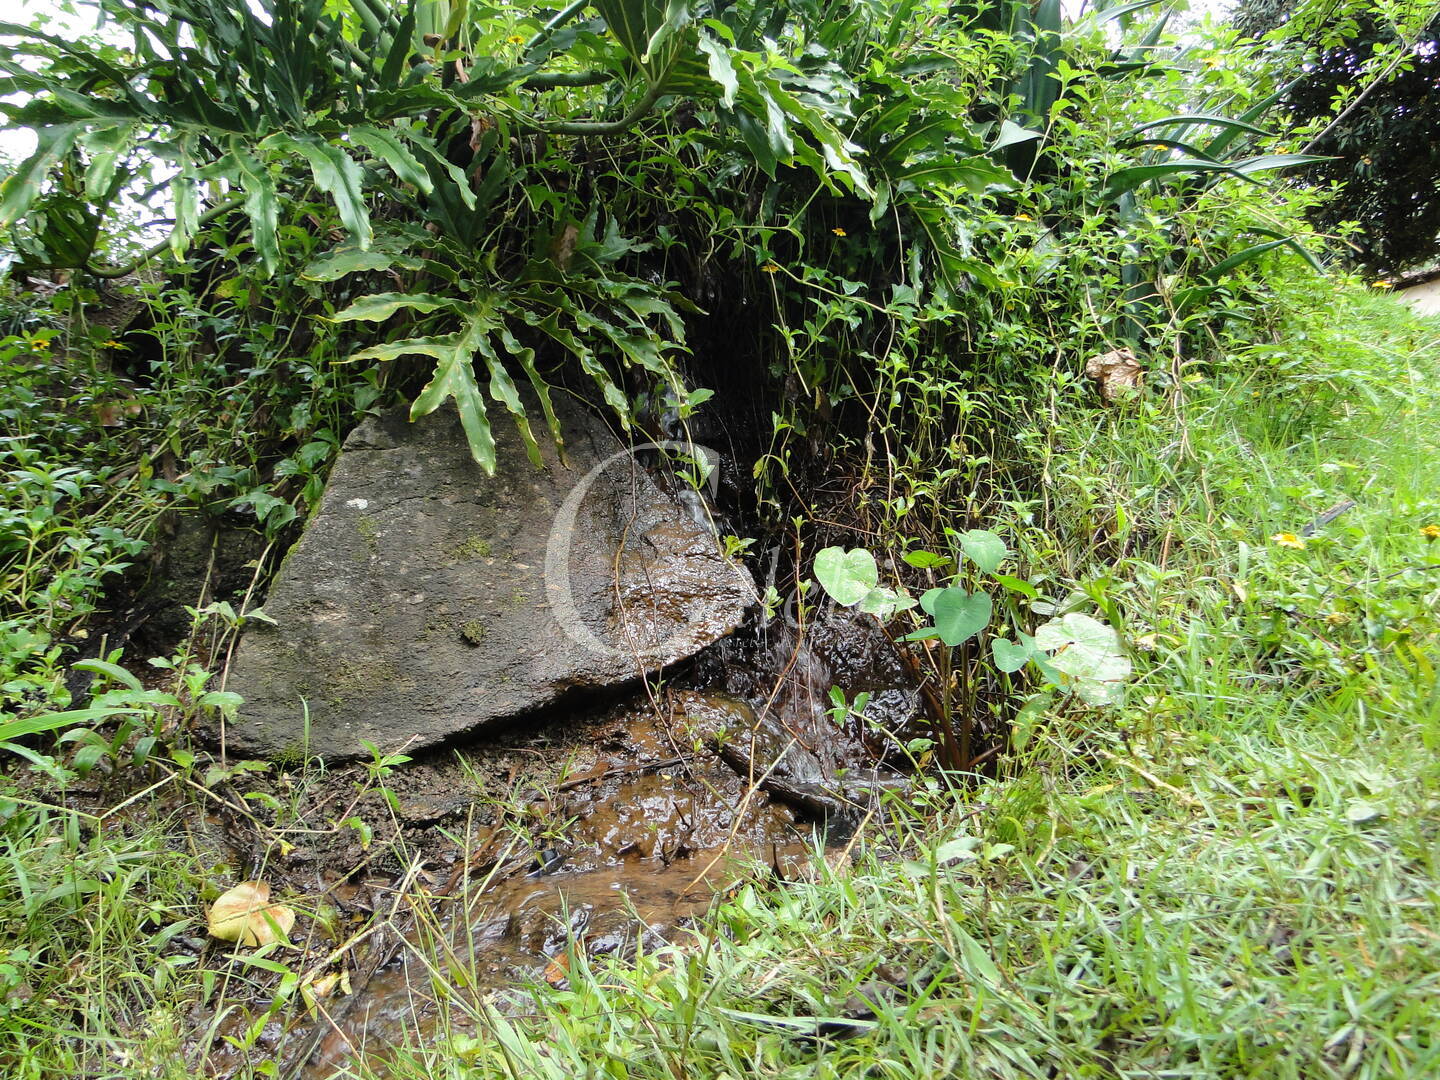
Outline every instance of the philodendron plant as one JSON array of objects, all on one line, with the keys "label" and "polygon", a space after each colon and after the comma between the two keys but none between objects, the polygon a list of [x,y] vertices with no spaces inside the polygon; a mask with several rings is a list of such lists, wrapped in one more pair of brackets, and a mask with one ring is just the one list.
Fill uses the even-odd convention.
[{"label": "philodendron plant", "polygon": [[[1039,689],[1025,713],[1028,718],[1056,694],[1070,695],[1089,706],[1115,706],[1123,701],[1123,685],[1132,670],[1117,630],[1087,614],[1075,611],[1062,613],[1042,601],[1031,582],[1001,571],[1011,552],[1001,537],[988,530],[945,531],[955,554],[944,555],[918,549],[901,556],[907,564],[935,575],[943,583],[924,592],[917,601],[903,588],[881,586],[877,562],[870,550],[829,547],[816,554],[814,575],[832,601],[876,617],[883,625],[916,606],[930,619],[896,641],[937,643],[927,648],[929,693],[938,738],[947,766],[964,769],[972,766],[973,697],[954,679],[955,651],[989,633],[989,657],[997,670],[1010,675],[1029,668]],[[1055,615],[1028,634],[1015,626],[1013,638],[991,631],[996,605],[991,593],[1001,596],[1001,605],[1017,623],[1025,601],[1035,601],[1034,610],[1049,609]]]}]

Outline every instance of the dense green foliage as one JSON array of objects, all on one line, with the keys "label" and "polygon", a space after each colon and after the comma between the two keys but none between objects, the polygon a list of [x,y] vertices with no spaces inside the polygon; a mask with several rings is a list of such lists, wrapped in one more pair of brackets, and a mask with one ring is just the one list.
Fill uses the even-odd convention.
[{"label": "dense green foliage", "polygon": [[[473,8],[430,0],[394,14],[368,4],[175,2],[153,8],[109,0],[103,7],[130,41],[87,47],[14,29],[0,64],[33,99],[8,111],[39,132],[40,148],[4,184],[0,223],[18,223],[23,265],[118,273],[92,262],[106,213],[124,191],[167,192],[175,221],[167,250],[201,259],[195,238],[208,226],[224,229],[223,250],[205,261],[259,282],[295,281],[311,299],[301,310],[336,323],[383,322],[391,332],[353,355],[357,361],[423,356],[434,362],[415,414],[455,399],[477,460],[493,468],[487,397],[530,433],[530,412],[514,383],[523,374],[554,434],[542,364],[574,365],[625,422],[643,401],[616,376],[646,375],[658,394],[655,412],[692,407],[677,370],[689,312],[715,300],[718,259],[752,304],[765,298],[755,271],[777,274],[770,292],[789,372],[834,397],[870,388],[877,342],[913,327],[908,355],[947,354],[958,370],[1004,366],[1031,324],[1083,351],[1129,337],[1150,349],[1186,335],[1228,277],[1265,249],[1296,241],[1252,183],[1305,158],[1252,152],[1268,100],[1241,78],[1186,79],[1187,62],[1157,58],[1163,19],[1130,50],[1113,50],[1106,35],[1151,5],[1116,7],[1062,29],[1058,2],[982,9],[904,2],[787,5],[598,4],[599,20],[571,7],[546,23],[525,6]],[[1030,315],[1019,327],[1005,314],[1025,306]]]},{"label": "dense green foliage", "polygon": [[1430,4],[1390,10],[1362,4],[1317,5],[1285,0],[1250,0],[1240,5],[1234,21],[1242,33],[1267,40],[1266,60],[1291,81],[1283,103],[1295,126],[1313,125],[1320,130],[1307,148],[1331,159],[1311,165],[1303,174],[1312,184],[1339,186],[1336,195],[1314,209],[1313,218],[1322,229],[1334,231],[1353,221],[1360,229],[1347,237],[1352,258],[1373,271],[1393,272],[1434,261],[1440,249],[1440,97],[1440,16]]}]

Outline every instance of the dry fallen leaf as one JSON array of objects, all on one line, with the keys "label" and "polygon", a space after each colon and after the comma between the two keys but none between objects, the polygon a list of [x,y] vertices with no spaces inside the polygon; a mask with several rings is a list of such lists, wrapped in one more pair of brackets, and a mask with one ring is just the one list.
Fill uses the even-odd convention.
[{"label": "dry fallen leaf", "polygon": [[221,941],[232,941],[245,946],[263,946],[286,938],[295,921],[295,910],[283,905],[270,903],[270,884],[260,881],[243,882],[221,895],[211,906],[208,921],[208,932]]},{"label": "dry fallen leaf", "polygon": [[349,996],[352,992],[349,970],[339,971],[309,981],[303,982],[300,987],[302,998],[312,1014],[316,1011],[318,1002],[332,996],[338,991],[340,996]]},{"label": "dry fallen leaf", "polygon": [[1141,387],[1143,371],[1132,350],[1122,348],[1092,357],[1086,363],[1085,374],[1098,381],[1101,399],[1109,405]]},{"label": "dry fallen leaf", "polygon": [[568,980],[569,954],[562,952],[553,957],[545,969],[543,977],[547,983],[553,987],[563,987]]}]

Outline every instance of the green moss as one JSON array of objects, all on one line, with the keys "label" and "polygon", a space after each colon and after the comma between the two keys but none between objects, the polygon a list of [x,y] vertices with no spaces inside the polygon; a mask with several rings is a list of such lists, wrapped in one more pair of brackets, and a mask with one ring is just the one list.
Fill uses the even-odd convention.
[{"label": "green moss", "polygon": [[479,646],[486,636],[486,626],[479,620],[469,620],[461,626],[459,632],[461,639],[471,646]]},{"label": "green moss", "polygon": [[341,708],[348,702],[366,699],[378,690],[402,685],[406,680],[405,675],[391,664],[383,661],[346,659],[338,661],[328,683],[326,701],[332,708]]},{"label": "green moss", "polygon": [[485,538],[477,534],[470,536],[447,552],[450,557],[456,560],[462,560],[478,558],[486,558],[492,555],[492,544]]},{"label": "green moss", "polygon": [[378,526],[372,517],[362,514],[357,517],[356,528],[372,554],[378,552]]}]

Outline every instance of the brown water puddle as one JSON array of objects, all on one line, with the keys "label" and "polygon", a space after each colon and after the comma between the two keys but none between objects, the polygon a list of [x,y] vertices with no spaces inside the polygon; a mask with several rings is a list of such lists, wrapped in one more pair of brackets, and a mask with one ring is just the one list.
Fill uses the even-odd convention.
[{"label": "brown water puddle", "polygon": [[[564,985],[568,969],[566,947],[571,937],[587,956],[631,955],[639,945],[651,950],[666,941],[677,927],[705,913],[717,894],[742,875],[745,861],[732,849],[716,849],[665,865],[654,860],[638,859],[594,870],[506,880],[477,896],[464,917],[450,918],[425,946],[429,964],[411,952],[393,966],[377,973],[366,987],[362,999],[330,1028],[299,1075],[314,1080],[331,1076],[355,1058],[381,1070],[387,1053],[397,1046],[432,1047],[438,1038],[474,1033],[469,1021],[481,1001],[493,999],[496,991],[543,979],[555,986]],[[787,863],[798,863],[806,850],[795,842],[773,852]],[[436,955],[446,957],[440,968],[433,967]]]}]

